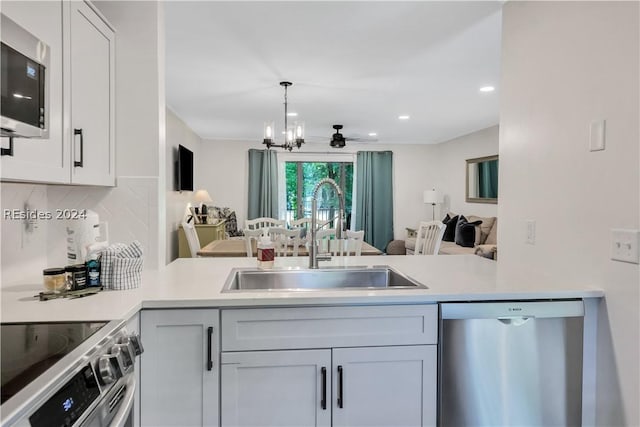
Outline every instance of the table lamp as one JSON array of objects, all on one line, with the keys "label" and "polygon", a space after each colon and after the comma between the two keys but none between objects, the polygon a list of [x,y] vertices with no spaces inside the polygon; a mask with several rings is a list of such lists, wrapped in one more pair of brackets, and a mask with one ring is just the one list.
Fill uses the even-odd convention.
[{"label": "table lamp", "polygon": [[206,219],[208,212],[206,203],[213,201],[207,190],[200,189],[195,192],[193,198],[194,202],[200,205],[200,212],[199,212],[202,223],[206,223]]},{"label": "table lamp", "polygon": [[435,205],[442,203],[442,198],[440,194],[435,188],[431,190],[425,190],[423,196],[423,200],[425,204],[432,204],[432,220],[435,220]]}]

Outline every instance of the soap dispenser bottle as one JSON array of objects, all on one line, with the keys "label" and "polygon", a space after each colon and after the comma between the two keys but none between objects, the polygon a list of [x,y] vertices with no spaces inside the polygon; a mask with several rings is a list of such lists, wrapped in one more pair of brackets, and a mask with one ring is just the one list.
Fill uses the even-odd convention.
[{"label": "soap dispenser bottle", "polygon": [[261,236],[258,242],[257,251],[258,267],[267,269],[273,267],[274,263],[275,252],[275,248],[274,244],[268,236]]}]

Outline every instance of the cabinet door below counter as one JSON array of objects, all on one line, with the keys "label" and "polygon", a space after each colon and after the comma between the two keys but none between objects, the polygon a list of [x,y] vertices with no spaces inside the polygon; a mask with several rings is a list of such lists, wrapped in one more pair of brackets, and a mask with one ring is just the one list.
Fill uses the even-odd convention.
[{"label": "cabinet door below counter", "polygon": [[251,426],[293,426],[300,427],[331,426],[330,396],[331,384],[330,372],[331,368],[331,349],[317,350],[263,351],[222,353],[221,360],[222,404],[221,408],[222,425],[226,427]]},{"label": "cabinet door below counter", "polygon": [[423,427],[436,425],[437,361],[437,345],[422,345],[415,346],[373,347],[345,348],[333,349],[333,427],[408,426]]},{"label": "cabinet door below counter", "polygon": [[145,349],[141,359],[141,425],[150,427],[161,426],[217,426],[219,422],[218,400],[219,396],[219,311],[214,309],[185,309],[183,310],[142,310],[141,315],[141,334]]}]

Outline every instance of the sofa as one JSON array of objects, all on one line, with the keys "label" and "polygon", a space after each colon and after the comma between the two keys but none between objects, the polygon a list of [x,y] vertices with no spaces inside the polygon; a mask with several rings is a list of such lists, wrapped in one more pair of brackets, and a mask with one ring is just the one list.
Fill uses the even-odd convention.
[{"label": "sofa", "polygon": [[[457,244],[453,241],[442,241],[438,254],[455,255],[459,255],[474,254],[492,259],[497,260],[497,217],[480,217],[473,215],[464,215],[469,222],[483,221],[476,227],[476,239],[473,247],[464,247]],[[405,240],[405,254],[414,254],[416,239],[416,229],[407,228],[407,232],[408,236]],[[450,218],[457,214],[449,213]]]}]

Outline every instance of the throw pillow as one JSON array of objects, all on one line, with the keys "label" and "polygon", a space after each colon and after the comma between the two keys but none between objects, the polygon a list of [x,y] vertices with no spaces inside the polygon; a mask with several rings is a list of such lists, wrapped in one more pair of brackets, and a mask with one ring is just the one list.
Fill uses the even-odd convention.
[{"label": "throw pillow", "polygon": [[476,227],[482,223],[480,220],[472,222],[468,222],[464,216],[460,216],[457,222],[455,230],[455,243],[463,247],[474,247],[476,240]]},{"label": "throw pillow", "polygon": [[237,230],[237,220],[235,211],[231,211],[227,217],[226,216],[225,230],[229,236],[230,237],[241,236],[243,235],[242,231]]},{"label": "throw pillow", "polygon": [[483,221],[479,228],[480,234],[477,229],[476,236],[477,244],[485,244],[488,236],[494,224],[496,217],[482,217],[471,215],[470,214],[467,221],[472,222],[479,220]]},{"label": "throw pillow", "polygon": [[454,242],[455,240],[457,221],[458,223],[459,216],[452,216],[448,221],[443,220],[443,222],[446,226],[444,235],[443,236],[443,241]]}]

